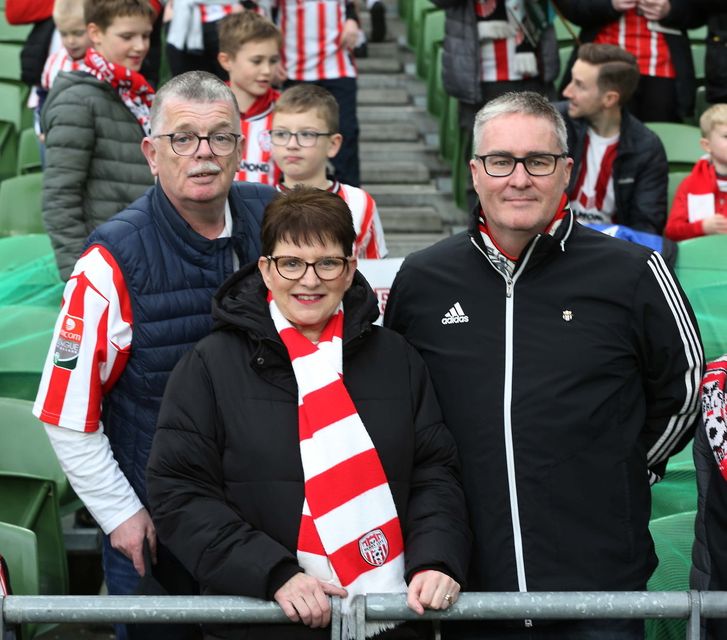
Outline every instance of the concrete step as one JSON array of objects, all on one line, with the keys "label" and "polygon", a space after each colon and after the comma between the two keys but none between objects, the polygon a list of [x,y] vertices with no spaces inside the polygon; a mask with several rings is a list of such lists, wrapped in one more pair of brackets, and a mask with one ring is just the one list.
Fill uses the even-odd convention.
[{"label": "concrete step", "polygon": [[403,66],[402,62],[397,57],[381,58],[370,58],[357,59],[356,64],[360,74],[371,73],[396,74],[402,72]]},{"label": "concrete step", "polygon": [[393,233],[439,233],[443,231],[443,226],[440,214],[432,207],[378,207],[379,212],[386,235]]},{"label": "concrete step", "polygon": [[413,97],[427,95],[426,86],[415,79],[402,73],[398,74],[364,74],[359,76],[357,80],[358,91],[366,89],[404,89]]},{"label": "concrete step", "polygon": [[399,54],[399,47],[397,42],[393,41],[387,41],[379,43],[369,42],[367,43],[368,55],[369,59],[390,58],[397,58]]},{"label": "concrete step", "polygon": [[368,184],[420,184],[429,183],[430,179],[430,174],[428,168],[423,163],[411,162],[394,162],[387,159],[383,159],[380,161],[362,163],[361,175],[362,181]]},{"label": "concrete step", "polygon": [[398,106],[394,108],[389,106],[371,105],[366,106],[359,106],[357,110],[358,119],[360,124],[411,124],[417,127],[422,135],[439,133],[439,123],[429,115],[425,110],[420,107],[412,106]]},{"label": "concrete step", "polygon": [[450,165],[439,158],[438,147],[428,145],[423,142],[396,142],[380,141],[378,142],[361,142],[359,148],[359,154],[362,165],[369,163],[376,163],[380,161],[389,161],[406,163],[415,162],[424,164],[433,178],[451,173]]},{"label": "concrete step", "polygon": [[404,233],[391,233],[386,235],[386,242],[388,250],[388,257],[392,258],[399,257],[405,257],[411,253],[428,247],[440,240],[449,236],[449,232],[441,233],[422,233],[418,234]]},{"label": "concrete step", "polygon": [[[415,207],[432,206],[441,213],[450,209],[449,204],[454,208],[451,198],[442,195],[434,183],[430,182],[425,184],[373,184],[369,185],[364,182],[363,188],[367,190],[375,199],[379,207]],[[442,219],[446,222],[449,216]]]},{"label": "concrete step", "polygon": [[361,123],[359,140],[362,142],[371,141],[389,141],[414,142],[420,139],[420,135],[419,130],[416,124],[408,123],[395,123],[391,124],[381,123]]},{"label": "concrete step", "polygon": [[368,88],[366,89],[359,89],[357,93],[357,101],[359,106],[379,106],[383,105],[394,106],[406,106],[411,105],[411,97],[405,88]]}]

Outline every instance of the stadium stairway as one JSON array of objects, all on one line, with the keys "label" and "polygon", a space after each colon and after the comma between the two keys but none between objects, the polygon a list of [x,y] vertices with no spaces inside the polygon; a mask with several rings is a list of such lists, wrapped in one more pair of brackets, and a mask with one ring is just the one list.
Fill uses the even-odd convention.
[{"label": "stadium stairway", "polygon": [[[376,200],[384,227],[390,257],[400,257],[430,245],[465,224],[465,216],[456,206],[452,196],[450,168],[438,155],[438,122],[426,111],[426,84],[415,75],[414,53],[406,45],[406,26],[399,17],[395,2],[386,0],[387,37],[384,43],[368,43],[368,57],[358,59],[358,114],[360,129],[360,150],[362,185]],[[368,13],[362,12],[362,28],[370,34]]]}]

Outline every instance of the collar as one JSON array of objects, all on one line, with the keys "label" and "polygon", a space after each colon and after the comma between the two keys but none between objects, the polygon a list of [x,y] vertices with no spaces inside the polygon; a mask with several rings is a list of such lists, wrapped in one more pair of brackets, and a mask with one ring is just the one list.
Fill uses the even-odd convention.
[{"label": "collar", "polygon": [[[256,98],[249,108],[243,113],[241,113],[241,120],[247,120],[255,116],[260,115],[270,110],[273,104],[280,96],[281,93],[271,87],[265,94]],[[229,82],[225,83],[230,86]]]}]

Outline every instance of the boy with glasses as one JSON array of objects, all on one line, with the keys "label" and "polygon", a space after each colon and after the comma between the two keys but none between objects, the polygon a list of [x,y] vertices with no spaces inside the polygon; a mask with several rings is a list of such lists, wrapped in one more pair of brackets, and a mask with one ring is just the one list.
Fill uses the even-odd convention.
[{"label": "boy with glasses", "polygon": [[327,169],[329,160],[335,157],[340,150],[343,138],[339,130],[339,109],[335,98],[324,88],[311,84],[298,84],[284,91],[275,105],[270,136],[273,159],[284,175],[277,188],[282,191],[298,185],[306,185],[333,192],[345,200],[351,210],[357,235],[355,245],[354,255],[360,258],[375,259],[386,257],[387,252],[381,220],[373,197],[363,189],[342,183],[328,177]]}]

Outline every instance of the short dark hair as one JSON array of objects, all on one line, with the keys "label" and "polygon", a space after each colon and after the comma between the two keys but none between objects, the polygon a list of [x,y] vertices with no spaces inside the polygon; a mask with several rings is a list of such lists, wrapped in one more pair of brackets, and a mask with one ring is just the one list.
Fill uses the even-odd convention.
[{"label": "short dark hair", "polygon": [[638,85],[640,73],[636,57],[629,52],[615,45],[607,44],[587,43],[579,46],[577,59],[598,67],[598,75],[597,82],[600,92],[614,90],[620,95],[619,104],[623,105],[631,99]]},{"label": "short dark hair", "polygon": [[339,133],[339,106],[333,95],[323,87],[308,83],[301,83],[284,90],[275,104],[274,113],[299,113],[315,110],[319,116],[325,123],[328,132]]},{"label": "short dark hair", "polygon": [[331,192],[304,185],[298,185],[291,189],[280,193],[266,206],[261,229],[261,245],[262,255],[271,255],[278,241],[288,241],[298,246],[305,244],[332,242],[340,244],[346,258],[352,255],[356,234],[350,209],[342,198]]},{"label": "short dark hair", "polygon": [[84,20],[86,24],[95,23],[102,31],[106,31],[115,19],[119,17],[135,17],[137,16],[149,19],[151,27],[156,19],[156,14],[147,0],[85,0],[84,5]]},{"label": "short dark hair", "polygon": [[275,41],[279,49],[282,48],[282,35],[278,28],[268,19],[251,11],[244,11],[227,15],[218,23],[219,41],[219,51],[234,57],[243,46],[249,42],[257,42],[271,40]]}]

